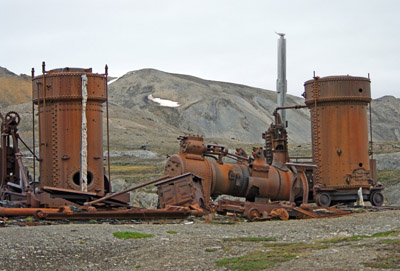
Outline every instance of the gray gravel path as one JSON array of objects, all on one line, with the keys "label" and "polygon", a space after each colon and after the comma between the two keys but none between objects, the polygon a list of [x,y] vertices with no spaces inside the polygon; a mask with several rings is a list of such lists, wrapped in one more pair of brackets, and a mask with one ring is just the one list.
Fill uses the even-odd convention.
[{"label": "gray gravel path", "polygon": [[[249,237],[274,237],[279,242],[293,242],[310,243],[314,241],[335,237],[343,237],[364,234],[371,234],[400,229],[400,211],[383,211],[372,213],[361,213],[337,218],[281,221],[253,222],[255,223],[239,222],[232,224],[205,223],[199,219],[192,222],[180,221],[175,224],[130,224],[126,225],[98,224],[74,224],[26,227],[13,226],[0,228],[0,270],[223,270],[227,268],[216,266],[216,260],[227,257],[241,256],[253,251],[263,249],[263,242],[225,242],[222,238]],[[328,249],[314,251],[290,261],[278,264],[272,269],[277,270],[367,270],[361,263],[376,256],[380,253],[374,246],[370,248],[339,245]],[[113,237],[113,231],[132,231],[156,235],[151,238],[123,240]],[[371,238],[359,242],[372,242]],[[174,230],[176,234],[166,233]]]}]

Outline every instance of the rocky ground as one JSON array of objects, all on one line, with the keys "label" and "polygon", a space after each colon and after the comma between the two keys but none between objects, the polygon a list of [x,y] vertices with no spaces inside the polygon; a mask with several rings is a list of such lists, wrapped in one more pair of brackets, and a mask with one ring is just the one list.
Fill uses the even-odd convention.
[{"label": "rocky ground", "polygon": [[[89,221],[82,224],[43,225],[34,227],[18,226],[14,223],[4,223],[0,230],[0,270],[180,270],[260,270],[269,268],[275,270],[380,270],[385,268],[394,269],[400,268],[400,211],[379,211],[358,213],[337,218],[281,221],[251,222],[235,222],[232,217],[217,217],[210,223],[205,223],[202,218],[169,221],[137,222],[110,222],[96,223]],[[115,237],[112,233],[125,231],[151,234],[151,237],[125,240]]]}]

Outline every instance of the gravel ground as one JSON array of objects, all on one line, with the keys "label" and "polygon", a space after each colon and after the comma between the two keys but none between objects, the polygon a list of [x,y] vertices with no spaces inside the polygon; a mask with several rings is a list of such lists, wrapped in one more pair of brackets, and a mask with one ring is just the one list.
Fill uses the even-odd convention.
[{"label": "gravel ground", "polygon": [[[205,223],[202,219],[155,222],[138,224],[112,224],[108,223],[96,224],[87,223],[83,224],[43,225],[34,227],[9,225],[0,229],[0,270],[173,270],[225,270],[230,268],[216,265],[217,259],[241,256],[258,251],[267,253],[269,249],[264,244],[279,243],[294,243],[305,244],[316,243],[320,240],[336,237],[347,237],[357,235],[366,235],[400,229],[400,211],[382,211],[355,214],[336,218],[280,221],[252,222],[233,222],[232,217],[224,218],[228,225],[216,220],[211,223]],[[363,263],[374,261],[378,256],[387,253],[378,242],[384,239],[399,240],[400,236],[379,238],[368,238],[350,242],[331,244],[325,249],[297,251],[297,258],[278,263],[271,269],[276,270],[377,270],[363,265]],[[124,240],[114,237],[113,233],[120,231],[131,231],[155,235],[150,238]],[[222,239],[239,237],[276,237],[276,242],[261,242],[227,241]],[[172,230],[177,233],[167,233]]]}]

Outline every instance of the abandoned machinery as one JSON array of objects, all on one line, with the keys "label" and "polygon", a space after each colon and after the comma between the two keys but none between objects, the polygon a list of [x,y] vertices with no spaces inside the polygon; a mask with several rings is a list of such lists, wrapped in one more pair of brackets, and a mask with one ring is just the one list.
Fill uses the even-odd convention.
[{"label": "abandoned machinery", "polygon": [[[321,78],[316,77],[305,83],[305,106],[300,105],[277,108],[274,113],[275,121],[263,135],[265,142],[265,148],[254,148],[250,158],[240,149],[232,155],[225,146],[204,143],[202,137],[192,135],[180,137],[180,152],[170,157],[165,166],[165,175],[174,176],[190,172],[201,178],[204,194],[204,202],[198,203],[206,209],[211,208],[210,198],[215,198],[220,195],[228,195],[246,198],[247,207],[241,210],[245,213],[254,208],[254,215],[262,216],[264,210],[260,207],[271,201],[288,201],[292,204],[306,204],[310,202],[316,202],[318,206],[327,207],[339,203],[351,203],[357,201],[360,190],[363,200],[370,201],[373,206],[381,206],[383,202],[382,187],[376,181],[376,162],[373,158],[372,141],[369,146],[367,111],[370,106],[370,82],[368,78],[345,76],[332,76]],[[309,107],[311,114],[312,144],[312,161],[292,162],[289,157],[286,128],[276,110],[285,109],[296,109]],[[235,163],[224,162],[224,158],[236,159]],[[243,204],[238,201],[237,210]],[[229,202],[230,207],[235,203]]]},{"label": "abandoned machinery", "polygon": [[[38,218],[53,219],[127,218],[184,217],[192,214],[200,216],[207,212],[228,212],[241,213],[251,219],[266,219],[274,217],[286,219],[290,216],[301,217],[321,217],[316,211],[323,210],[331,215],[341,215],[348,213],[328,206],[341,202],[355,202],[360,189],[364,200],[369,200],[375,207],[383,204],[382,187],[377,184],[372,148],[368,143],[368,128],[367,111],[370,101],[370,80],[366,78],[343,76],[316,78],[305,83],[305,106],[279,107],[273,113],[275,120],[263,135],[265,147],[254,148],[250,157],[241,149],[231,154],[226,146],[204,143],[202,137],[192,135],[180,137],[180,152],[170,157],[165,166],[164,176],[160,178],[117,193],[112,193],[110,178],[110,160],[108,156],[108,177],[105,173],[103,158],[103,104],[105,103],[107,126],[107,150],[109,146],[107,67],[104,74],[92,73],[92,69],[66,68],[47,71],[43,62],[42,75],[35,77],[32,69],[32,117],[33,151],[29,148],[19,135],[18,126],[21,120],[15,111],[2,116],[0,162],[0,204],[8,208],[0,207],[0,216],[32,215]],[[311,113],[312,143],[312,161],[292,162],[288,154],[287,131],[277,110],[295,109],[308,107]],[[156,185],[158,189],[159,209],[136,208],[129,205],[129,192],[149,185]],[[33,177],[24,165],[19,143],[23,144],[33,155]],[[219,195],[229,195],[237,197],[244,197],[246,201],[223,199],[215,205],[211,201]],[[37,114],[39,154],[35,151],[35,116]],[[309,206],[309,202],[314,202],[325,208]],[[36,166],[39,162],[39,178],[36,178]],[[228,157],[236,162],[226,162]]]},{"label": "abandoned machinery", "polygon": [[[44,62],[41,75],[35,77],[32,68],[32,117],[33,151],[29,148],[19,135],[18,126],[21,120],[19,115],[15,112],[9,112],[4,116],[0,114],[2,122],[1,130],[0,171],[1,176],[0,185],[0,204],[7,207],[25,207],[23,208],[8,208],[0,207],[0,216],[34,215],[39,218],[68,218],[72,219],[95,218],[123,218],[184,217],[192,214],[198,214],[199,210],[194,211],[184,207],[168,207],[158,210],[150,210],[129,206],[130,199],[128,192],[118,193],[112,193],[111,183],[105,173],[103,158],[103,104],[106,103],[107,119],[107,149],[108,145],[108,114],[107,65],[104,74],[91,73],[93,69],[68,68],[46,71]],[[33,176],[31,176],[24,165],[18,143],[23,143],[33,156]],[[35,117],[37,113],[39,154],[35,153]],[[39,179],[36,183],[36,165],[39,161]],[[110,168],[108,158],[108,173]],[[167,178],[163,177],[159,181]]]}]

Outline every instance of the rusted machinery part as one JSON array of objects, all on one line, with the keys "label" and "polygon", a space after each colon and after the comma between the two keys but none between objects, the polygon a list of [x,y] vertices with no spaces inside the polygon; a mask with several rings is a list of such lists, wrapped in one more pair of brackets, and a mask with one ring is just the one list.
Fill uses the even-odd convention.
[{"label": "rusted machinery part", "polygon": [[194,207],[199,209],[204,208],[208,210],[211,210],[210,206],[206,206],[205,203],[203,190],[202,183],[202,179],[195,175],[191,173],[188,173],[156,183],[158,198],[158,208],[164,208],[169,205],[187,207]]},{"label": "rusted machinery part", "polygon": [[[255,148],[253,152],[254,160],[250,166],[246,163],[221,163],[217,157],[216,162],[205,159],[203,150],[207,149],[203,143],[203,139],[198,137],[193,136],[191,137],[182,137],[181,146],[181,152],[170,157],[166,163],[164,173],[165,175],[176,176],[190,172],[203,179],[202,182],[205,202],[205,206],[210,206],[210,197],[226,194],[231,196],[246,197],[249,201],[253,201],[257,198],[269,198],[273,200],[289,200],[291,188],[294,177],[292,170],[286,167],[285,163],[287,156],[286,152],[274,153],[274,165],[270,167],[267,163],[262,148]],[[303,190],[297,191],[301,195]],[[281,140],[285,141],[285,137]],[[305,187],[304,191],[308,190]]]},{"label": "rusted machinery part", "polygon": [[[82,114],[82,75],[87,75],[87,105],[86,109],[87,127],[87,158],[87,191],[104,197],[105,192],[105,174],[103,160],[103,105],[107,97],[107,77],[103,74],[92,73],[92,69],[67,68],[45,71],[45,66],[43,62],[43,74],[32,78],[32,99],[37,108],[38,119],[40,159],[44,159],[40,162],[40,181],[39,188],[50,187],[80,191],[81,176],[81,142],[82,136],[81,132]],[[52,204],[50,197],[40,198],[41,204]]]},{"label": "rusted machinery part", "polygon": [[307,204],[302,204],[301,207],[296,207],[294,203],[288,202],[279,202],[259,203],[245,202],[238,200],[235,201],[223,199],[218,202],[217,206],[217,210],[219,213],[230,212],[241,214],[246,217],[251,221],[270,219],[276,217],[286,221],[289,217],[302,218],[320,218],[341,216],[350,214],[350,211],[346,211],[331,207],[312,207]]},{"label": "rusted machinery part", "polygon": [[[94,192],[85,192],[77,190],[61,188],[43,186],[40,193],[36,193],[35,195],[40,202],[46,202],[48,207],[56,207],[60,206],[71,205],[79,208],[86,202],[91,200],[101,198],[98,194]],[[104,200],[97,206],[110,207],[124,207],[128,206],[129,198],[129,194],[120,194],[108,199]]]},{"label": "rusted machinery part", "polygon": [[309,191],[309,187],[307,178],[303,169],[300,167],[298,171],[295,167],[294,170],[296,171],[295,174],[295,178],[291,185],[291,187],[289,201],[294,202],[296,201],[296,197],[299,193],[300,192],[295,190],[299,190],[299,187],[301,187],[302,193],[302,201],[303,205],[308,203]]},{"label": "rusted machinery part", "polygon": [[330,193],[326,192],[318,192],[315,199],[317,205],[323,207],[328,207],[330,206],[332,201]]},{"label": "rusted machinery part", "polygon": [[373,206],[382,206],[382,205],[384,201],[384,197],[380,190],[374,190],[376,191],[372,191],[370,195],[369,200]]},{"label": "rusted machinery part", "polygon": [[278,208],[273,210],[272,210],[270,214],[272,217],[276,217],[282,220],[288,220],[289,218],[289,213],[286,209],[282,208]]},{"label": "rusted machinery part", "polygon": [[253,208],[249,210],[246,213],[246,217],[251,221],[255,221],[260,219],[261,217],[260,209],[259,211],[257,208]]},{"label": "rusted machinery part", "polygon": [[135,208],[119,210],[105,211],[95,211],[97,210],[78,212],[57,212],[53,213],[45,212],[40,211],[36,212],[35,217],[39,219],[57,220],[60,219],[77,220],[100,219],[153,219],[157,218],[168,219],[166,218],[172,219],[185,218],[192,214],[191,210],[184,208],[174,207],[169,208],[161,209],[149,209]]},{"label": "rusted machinery part", "polygon": [[193,205],[182,207],[184,206],[176,206],[168,205],[164,208],[158,210],[164,210],[175,211],[173,210],[180,211],[185,211],[190,212],[191,215],[199,217],[202,217],[205,213],[204,209],[203,209],[197,204],[193,204]]},{"label": "rusted machinery part", "polygon": [[[315,185],[314,194],[315,200],[319,206],[329,206],[337,202],[354,202],[357,198],[357,190],[362,186],[364,199],[370,200],[372,204],[379,204],[384,201],[381,193],[371,195],[376,187],[375,160],[368,155],[372,150],[372,143],[370,150],[369,140],[373,141],[368,134],[368,106],[370,110],[371,92],[370,86],[371,82],[369,78],[346,76],[329,76],[321,78],[316,77],[312,80],[305,82],[305,104],[310,108],[311,119],[313,162],[318,166],[314,171],[314,181]],[[320,188],[331,191],[319,191]]]},{"label": "rusted machinery part", "polygon": [[11,111],[6,114],[5,119],[6,125],[13,127],[18,126],[21,120],[21,119],[20,115],[16,112],[15,111]]},{"label": "rusted machinery part", "polygon": [[34,216],[39,212],[47,214],[50,213],[57,213],[65,211],[63,210],[65,209],[55,208],[8,208],[0,207],[0,216],[5,217],[25,216]]},{"label": "rusted machinery part", "polygon": [[[289,200],[291,191],[292,183],[294,179],[294,173],[290,170],[283,171],[273,166],[269,168],[268,172],[262,172],[258,173],[259,177],[254,177],[254,171],[253,176],[249,178],[248,188],[245,195],[247,200],[253,201],[257,198],[268,198],[274,201],[281,200]],[[298,189],[295,197],[296,199],[298,195],[302,195],[302,190]],[[301,189],[301,183],[300,186]]]}]

